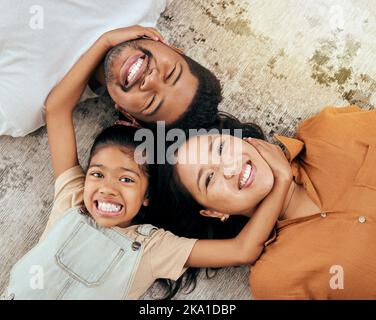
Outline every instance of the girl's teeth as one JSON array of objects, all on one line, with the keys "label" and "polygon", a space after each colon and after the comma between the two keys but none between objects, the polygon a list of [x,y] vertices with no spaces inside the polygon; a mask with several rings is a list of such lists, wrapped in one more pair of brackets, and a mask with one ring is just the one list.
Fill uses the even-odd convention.
[{"label": "girl's teeth", "polygon": [[127,78],[128,84],[131,81],[140,68],[142,64],[144,59],[143,58],[139,58],[131,67],[129,71],[129,73]]},{"label": "girl's teeth", "polygon": [[121,210],[121,205],[109,204],[111,203],[98,202],[98,209],[103,210],[101,211],[112,212],[117,212]]}]

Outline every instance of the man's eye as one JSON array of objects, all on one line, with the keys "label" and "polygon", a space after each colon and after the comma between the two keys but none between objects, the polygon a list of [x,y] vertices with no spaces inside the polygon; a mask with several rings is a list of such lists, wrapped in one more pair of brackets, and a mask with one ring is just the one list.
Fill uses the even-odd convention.
[{"label": "man's eye", "polygon": [[152,105],[156,97],[156,96],[155,94],[149,103],[147,107],[148,108],[150,108]]},{"label": "man's eye", "polygon": [[126,183],[134,183],[135,181],[129,178],[121,178],[120,181]]},{"label": "man's eye", "polygon": [[215,173],[212,173],[208,175],[206,179],[205,184],[206,188],[207,188],[210,182],[211,181],[214,174]]},{"label": "man's eye", "polygon": [[90,174],[92,175],[91,176],[95,177],[96,178],[101,178],[104,176],[100,173],[98,172],[94,172]]},{"label": "man's eye", "polygon": [[167,81],[173,74],[176,68],[176,65],[175,65],[171,72],[170,72],[166,78]]}]

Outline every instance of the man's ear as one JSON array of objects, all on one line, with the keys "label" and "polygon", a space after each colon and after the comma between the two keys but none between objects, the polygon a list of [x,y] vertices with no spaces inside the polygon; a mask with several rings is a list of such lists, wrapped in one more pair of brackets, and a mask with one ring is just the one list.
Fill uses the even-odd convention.
[{"label": "man's ear", "polygon": [[221,218],[226,215],[220,212],[209,209],[204,209],[199,211],[201,215],[206,217],[217,218],[221,219]]}]

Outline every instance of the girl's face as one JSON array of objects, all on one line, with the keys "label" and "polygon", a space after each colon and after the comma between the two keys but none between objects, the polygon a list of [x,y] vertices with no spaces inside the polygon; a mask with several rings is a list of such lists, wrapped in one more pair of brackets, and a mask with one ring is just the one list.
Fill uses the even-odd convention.
[{"label": "girl's face", "polygon": [[187,142],[178,149],[176,171],[179,180],[197,202],[210,210],[226,214],[249,214],[269,193],[273,187],[274,179],[271,168],[254,147],[241,139],[228,135],[203,135],[190,138]]},{"label": "girl's face", "polygon": [[92,158],[90,162],[85,181],[84,194],[84,203],[88,211],[98,224],[103,227],[119,226],[124,227],[128,226],[139,211],[142,205],[148,205],[148,201],[146,198],[146,193],[148,186],[148,178],[142,171],[139,165],[133,159],[133,153],[129,153],[127,149],[116,146],[105,146],[97,151]]}]

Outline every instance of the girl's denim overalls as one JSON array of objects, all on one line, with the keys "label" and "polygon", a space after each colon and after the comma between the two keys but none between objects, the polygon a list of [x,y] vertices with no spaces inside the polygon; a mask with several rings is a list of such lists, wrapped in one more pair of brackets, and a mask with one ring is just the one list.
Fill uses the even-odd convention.
[{"label": "girl's denim overalls", "polygon": [[[92,218],[81,213],[80,208],[72,208],[60,219],[42,241],[17,262],[11,271],[9,285],[3,298],[8,299],[126,299],[134,278],[145,245],[130,238],[112,228],[104,228],[97,226]],[[151,225],[140,225],[136,231],[143,237],[149,237],[156,228]]]}]

